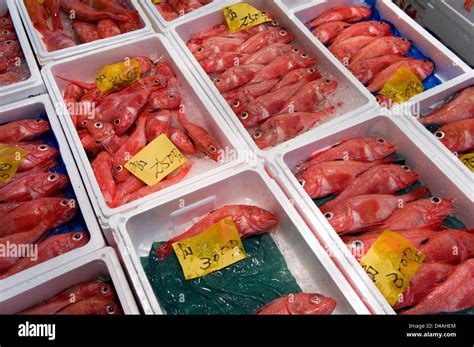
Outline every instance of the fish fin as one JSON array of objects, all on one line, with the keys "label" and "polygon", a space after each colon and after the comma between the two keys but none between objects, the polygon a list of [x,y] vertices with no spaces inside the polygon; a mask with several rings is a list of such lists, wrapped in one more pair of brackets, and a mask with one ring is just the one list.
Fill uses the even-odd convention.
[{"label": "fish fin", "polygon": [[419,187],[410,192],[399,197],[402,199],[404,203],[406,203],[420,199],[430,194],[430,190],[425,187]]},{"label": "fish fin", "polygon": [[362,209],[364,211],[361,214],[363,222],[365,228],[368,226],[374,226],[383,224],[384,220],[380,220],[380,218],[377,213],[380,209],[380,205],[378,201],[374,199],[371,199],[358,206],[358,209]]},{"label": "fish fin", "polygon": [[173,249],[170,242],[169,241],[167,242],[156,249],[155,252],[158,256],[160,260],[162,260],[172,253]]}]

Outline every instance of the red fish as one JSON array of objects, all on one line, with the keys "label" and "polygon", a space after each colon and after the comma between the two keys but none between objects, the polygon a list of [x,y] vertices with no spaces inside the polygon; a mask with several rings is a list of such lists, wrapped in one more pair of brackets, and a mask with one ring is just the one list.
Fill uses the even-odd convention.
[{"label": "red fish", "polygon": [[240,45],[237,49],[238,52],[252,54],[256,52],[262,48],[269,45],[277,43],[283,43],[287,44],[292,42],[295,37],[282,28],[270,28],[272,29],[258,33],[250,38]]},{"label": "red fish", "polygon": [[179,83],[175,78],[166,89],[159,90],[154,92],[150,95],[148,105],[152,111],[162,109],[174,109],[179,108],[183,100],[183,98],[179,90]]},{"label": "red fish", "polygon": [[403,57],[399,55],[384,55],[384,56],[362,60],[355,63],[350,64],[349,69],[359,81],[365,85],[367,85],[373,80],[375,76],[388,67],[395,63],[406,60],[409,60],[410,58]]},{"label": "red fish", "polygon": [[411,170],[410,167],[391,164],[386,164],[373,167],[366,171],[350,182],[348,186],[334,199],[323,206],[323,211],[329,210],[344,200],[354,196],[372,194],[393,194],[398,191],[407,188],[418,180],[418,174]]},{"label": "red fish", "polygon": [[124,204],[127,196],[131,195],[136,192],[141,188],[145,187],[145,183],[136,177],[137,176],[130,175],[127,180],[117,185],[115,195],[113,201],[109,206],[112,208],[118,207]]},{"label": "red fish", "polygon": [[92,297],[96,297],[96,296],[112,300],[116,298],[113,286],[107,283],[99,281],[87,282],[76,285],[65,290],[57,294],[50,299],[38,305],[21,312],[17,314],[26,315],[49,315],[54,314],[70,305]]},{"label": "red fish", "polygon": [[173,176],[167,178],[153,186],[147,186],[140,188],[134,192],[126,196],[121,200],[121,204],[128,203],[137,200],[154,193],[158,192],[176,184],[184,180],[184,179],[188,174],[192,167],[192,163],[187,162],[178,172],[178,173]]},{"label": "red fish", "polygon": [[0,29],[3,29],[14,30],[14,27],[13,22],[8,12],[7,12],[2,16],[0,18]]},{"label": "red fish", "polygon": [[438,285],[419,303],[411,309],[401,312],[401,314],[436,314],[442,312],[454,312],[473,307],[474,305],[474,259],[470,259],[457,267],[449,276],[446,280]]},{"label": "red fish", "polygon": [[95,23],[103,19],[112,19],[121,22],[125,22],[130,20],[128,16],[121,14],[116,14],[109,12],[104,11],[100,11],[91,6],[89,6],[85,3],[81,1],[77,0],[61,0],[61,6],[63,10],[67,13],[74,13],[75,19],[84,21],[89,22]]},{"label": "red fish", "polygon": [[0,42],[0,58],[1,60],[5,60],[9,58],[18,56],[18,55],[21,51],[21,46],[18,40],[6,40],[6,41]]},{"label": "red fish", "polygon": [[396,152],[396,145],[393,143],[382,138],[366,137],[368,138],[356,138],[344,141],[335,145],[328,149],[316,152],[311,155],[311,159],[300,168],[304,170],[308,167],[327,161],[342,160],[348,160],[368,162],[382,159]]},{"label": "red fish", "polygon": [[129,17],[129,21],[134,23],[138,25],[140,19],[138,11],[132,10],[123,6],[123,2],[120,0],[92,0],[92,6],[99,10],[104,11],[118,15],[123,15]]},{"label": "red fish", "polygon": [[171,141],[185,154],[188,155],[194,155],[198,152],[194,144],[184,130],[183,130],[179,128],[171,127],[168,131],[168,136]]},{"label": "red fish", "polygon": [[369,36],[382,37],[388,35],[390,32],[390,25],[384,22],[368,21],[358,23],[354,24],[340,32],[340,33],[334,41],[333,44],[336,44],[352,37],[357,36]]},{"label": "red fish", "polygon": [[[192,45],[188,44],[188,49],[189,47],[196,60],[200,61],[212,54],[216,54],[224,52],[232,52],[236,50],[245,40],[239,38],[223,37],[211,37],[202,42],[200,45]],[[245,53],[244,51],[240,53]]]},{"label": "red fish", "polygon": [[66,187],[69,182],[68,176],[56,173],[41,173],[33,172],[31,174],[15,180],[1,187],[0,188],[0,202],[23,202],[32,200],[43,197],[50,197],[55,196],[61,192]]},{"label": "red fish", "polygon": [[96,25],[82,21],[78,20],[75,20],[73,24],[73,29],[79,39],[81,43],[87,43],[99,40],[100,36]]},{"label": "red fish", "polygon": [[418,249],[425,254],[428,260],[433,261],[447,263],[455,265],[462,263],[467,260],[474,257],[474,234],[472,230],[465,230],[450,229],[446,230],[443,230],[435,234],[425,243]]},{"label": "red fish", "polygon": [[297,174],[296,177],[310,197],[314,199],[320,198],[343,191],[357,176],[371,168],[386,162],[384,159],[366,163],[354,161],[345,161],[339,160],[337,161],[330,161],[317,164],[310,166],[305,170]]},{"label": "red fish", "polygon": [[0,218],[2,218],[4,217],[15,209],[23,204],[24,203],[2,203],[4,204],[0,204]]},{"label": "red fish", "polygon": [[162,16],[166,21],[171,21],[176,19],[180,17],[168,3],[158,3],[154,5],[156,8]]},{"label": "red fish", "polygon": [[110,205],[114,199],[117,187],[113,176],[113,160],[109,153],[103,150],[96,158],[92,163],[92,168],[98,184],[100,189],[107,204]]},{"label": "red fish", "polygon": [[332,298],[326,297],[320,294],[298,293],[284,296],[274,300],[258,310],[255,314],[262,315],[328,315],[332,313],[336,307],[337,303]]},{"label": "red fish", "polygon": [[276,85],[279,81],[279,79],[271,79],[273,80],[264,81],[257,83],[252,84],[248,84],[237,89],[235,89],[225,94],[224,96],[228,102],[232,109],[236,114],[240,114],[248,103],[252,101],[256,98],[265,94],[271,91]]},{"label": "red fish", "polygon": [[65,223],[74,217],[77,211],[77,202],[74,200],[70,200],[62,198],[40,198],[23,204],[4,217],[0,226],[0,237],[28,231],[36,227],[40,227],[48,231],[53,229]]},{"label": "red fish", "polygon": [[253,133],[253,138],[260,149],[265,149],[274,146],[291,139],[304,132],[312,128],[329,117],[334,112],[334,107],[329,107],[319,112],[300,112],[277,115],[269,119],[258,127],[260,128]]},{"label": "red fish", "polygon": [[[358,235],[352,236],[343,236],[341,237],[343,241],[349,249],[354,257],[358,260],[362,259],[376,241],[384,231],[369,231]],[[405,230],[399,231],[396,232],[409,241],[418,249],[421,245],[425,243],[437,232],[427,229],[413,229],[409,230]]]},{"label": "red fish", "polygon": [[35,28],[42,33],[45,31],[50,31],[50,28],[47,22],[48,14],[46,10],[46,7],[42,5],[39,1],[35,0],[24,0],[24,3],[32,23]]},{"label": "red fish", "polygon": [[289,53],[289,54],[280,56],[259,71],[250,83],[256,83],[276,78],[280,78],[284,76],[289,72],[296,69],[301,68],[308,68],[316,63],[316,59],[304,52],[300,54]]},{"label": "red fish", "polygon": [[124,313],[121,308],[117,303],[112,300],[104,298],[100,296],[96,296],[94,297],[85,299],[78,302],[70,305],[56,313],[58,315],[120,315]]},{"label": "red fish", "polygon": [[7,29],[1,28],[0,26],[0,42],[3,42],[9,40],[18,40],[16,33]]},{"label": "red fish", "polygon": [[447,264],[429,262],[421,265],[401,298],[393,307],[397,310],[416,305],[428,295],[437,285],[445,280],[454,270],[455,266]]},{"label": "red fish", "polygon": [[380,225],[386,220],[398,209],[403,209],[407,203],[411,202],[429,194],[429,192],[426,188],[422,187],[404,195],[398,196],[380,194],[364,195],[354,196],[343,201],[337,206],[332,209],[324,209],[324,216],[339,235],[355,233],[371,227]]},{"label": "red fish", "polygon": [[182,112],[178,112],[178,120],[181,125],[192,140],[198,150],[202,151],[204,153],[210,158],[215,161],[220,161],[221,150],[219,146],[215,140],[208,132],[208,131],[197,125],[190,122]]},{"label": "red fish", "polygon": [[63,254],[83,246],[88,243],[90,237],[88,233],[76,231],[68,233],[50,236],[38,244],[38,258],[35,262],[30,258],[23,258],[20,260],[6,272],[0,275],[0,279],[3,279],[49,260]]},{"label": "red fish", "polygon": [[466,89],[461,92],[451,101],[445,104],[433,112],[421,118],[421,123],[425,125],[435,124],[438,125],[444,125],[452,122],[470,118],[474,118],[474,86]]},{"label": "red fish", "polygon": [[114,37],[119,35],[122,33],[119,26],[112,20],[108,19],[103,19],[97,23],[97,31],[99,35],[100,38],[105,38]]},{"label": "red fish", "polygon": [[40,119],[29,119],[25,120],[14,121],[1,126],[0,127],[0,142],[17,142],[30,141],[44,134],[50,130],[49,124],[47,121]]},{"label": "red fish", "polygon": [[140,27],[136,22],[132,21],[128,21],[126,22],[118,22],[119,28],[120,29],[122,33],[126,33],[134,31],[139,29]]},{"label": "red fish", "polygon": [[161,110],[149,114],[147,119],[145,128],[146,130],[147,143],[151,142],[159,136],[163,134],[167,134],[170,127],[172,116],[175,114],[168,110]]},{"label": "red fish", "polygon": [[462,153],[469,152],[474,150],[474,118],[471,118],[458,121],[445,125],[438,130],[435,135],[451,152]]},{"label": "red fish", "polygon": [[256,126],[259,123],[279,113],[283,108],[289,99],[290,100],[307,82],[303,80],[294,84],[264,95],[250,102],[240,114],[239,118],[244,126],[247,128]]},{"label": "red fish", "polygon": [[314,68],[302,68],[300,69],[292,70],[284,76],[281,80],[272,90],[273,91],[277,90],[282,88],[299,82],[303,80],[307,82],[310,82],[321,78],[322,76],[320,72]]},{"label": "red fish", "polygon": [[236,88],[240,87],[249,83],[264,66],[262,65],[254,64],[252,65],[244,65],[238,66],[228,69],[223,73],[216,79],[214,80],[214,84],[221,93],[230,91]]},{"label": "red fish", "polygon": [[114,138],[115,134],[114,126],[110,123],[92,122],[87,123],[87,129],[89,133],[94,139],[98,145],[106,145]]},{"label": "red fish", "polygon": [[6,144],[0,143],[0,145],[7,147],[18,148],[22,148],[28,152],[26,156],[21,160],[17,172],[22,172],[31,170],[38,166],[45,165],[56,159],[58,155],[58,151],[57,149],[46,144],[38,143],[19,142],[17,143],[10,143]]},{"label": "red fish", "polygon": [[60,15],[61,7],[61,0],[44,0],[44,4],[51,18],[53,29],[54,30],[63,30],[63,27]]},{"label": "red fish", "polygon": [[72,47],[76,46],[76,42],[69,36],[65,34],[60,31],[48,31],[50,30],[41,32],[43,36],[43,40],[47,48],[48,52],[51,52]]},{"label": "red fish", "polygon": [[320,25],[316,29],[312,31],[313,35],[322,43],[326,45],[330,43],[338,36],[340,32],[347,28],[351,26],[351,24],[341,21],[333,21],[335,22],[330,22]]},{"label": "red fish", "polygon": [[415,59],[406,59],[391,65],[387,68],[376,75],[370,84],[367,88],[373,93],[379,92],[398,70],[402,67],[404,67],[408,69],[412,72],[422,81],[432,74],[434,69],[434,65],[432,62]]},{"label": "red fish", "polygon": [[424,199],[408,203],[404,207],[393,212],[393,213],[382,225],[375,227],[379,230],[402,230],[420,228],[439,228],[447,217],[454,212],[453,204],[452,200],[437,198],[439,197],[431,197],[433,198]]},{"label": "red fish", "polygon": [[351,60],[351,63],[354,63],[358,61],[382,56],[392,54],[404,55],[407,54],[411,47],[411,43],[406,39],[397,37],[390,36],[378,38],[363,48],[356,54],[355,54]]},{"label": "red fish", "polygon": [[297,54],[300,53],[300,49],[294,46],[288,44],[280,43],[276,43],[271,45],[264,47],[251,55],[245,60],[245,64],[260,64],[265,65],[269,64],[277,58],[284,55],[291,53]]},{"label": "red fish", "polygon": [[148,99],[153,91],[153,88],[149,88],[131,95],[129,96],[131,97],[121,103],[116,111],[116,116],[113,124],[114,124],[115,131],[118,136],[125,134],[135,122],[139,114],[148,102]]},{"label": "red fish", "polygon": [[236,66],[243,65],[244,61],[245,64],[250,55],[236,52],[223,52],[211,54],[199,62],[203,68],[205,72],[209,74],[214,73],[219,73],[223,72],[229,68]]},{"label": "red fish", "polygon": [[141,113],[137,121],[136,128],[119,150],[114,154],[113,159],[113,174],[116,181],[118,183],[124,182],[128,177],[131,173],[125,169],[124,165],[130,160],[147,145],[146,128],[147,121],[148,115],[148,110],[145,109],[145,111]]},{"label": "red fish", "polygon": [[197,235],[207,228],[228,217],[231,217],[242,239],[268,232],[273,228],[277,226],[279,221],[277,217],[270,212],[256,206],[242,205],[230,205],[218,209],[210,213],[183,233],[171,239],[157,249],[156,252],[161,260],[173,252],[172,244],[181,240],[189,238]]},{"label": "red fish", "polygon": [[335,91],[338,85],[336,81],[325,79],[320,79],[309,82],[303,86],[301,90],[297,93],[284,105],[283,109],[279,111],[280,114],[284,113],[307,112],[313,111]]},{"label": "red fish", "polygon": [[376,40],[378,38],[371,36],[356,36],[343,41],[329,47],[329,49],[334,56],[346,66],[348,66],[354,56],[365,47]]},{"label": "red fish", "polygon": [[325,23],[337,21],[342,21],[351,23],[360,21],[371,16],[372,12],[370,8],[365,6],[341,6],[332,8],[324,12],[312,21],[308,23],[308,27],[313,28],[317,27]]}]

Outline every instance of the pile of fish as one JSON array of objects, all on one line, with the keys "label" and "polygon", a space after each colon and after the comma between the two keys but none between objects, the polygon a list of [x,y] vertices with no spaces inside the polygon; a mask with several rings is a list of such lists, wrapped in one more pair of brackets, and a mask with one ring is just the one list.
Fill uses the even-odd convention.
[{"label": "pile of fish", "polygon": [[166,0],[157,2],[153,0],[147,0],[149,1],[153,1],[156,8],[162,16],[166,21],[171,21],[176,19],[187,14],[208,4],[214,0]]},{"label": "pile of fish", "polygon": [[[183,233],[171,239],[156,249],[156,253],[161,260],[170,255],[173,251],[172,245],[176,242],[196,236],[213,225],[226,218],[231,217],[233,222],[237,229],[241,240],[254,236],[270,232],[274,228],[278,225],[279,221],[278,217],[266,210],[256,206],[248,205],[228,205],[211,212]],[[336,306],[336,302],[332,299],[319,294],[305,293],[299,293],[279,298],[275,300],[258,310],[256,314],[263,315],[267,314],[274,315],[302,315],[331,314]]]},{"label": "pile of fish", "polygon": [[99,280],[97,281],[81,283],[65,290],[38,305],[21,312],[17,314],[24,315],[114,315],[123,314],[118,298],[112,285]]},{"label": "pile of fish", "polygon": [[451,101],[450,101],[441,106],[437,109],[421,118],[421,123],[426,126],[442,126],[433,133],[452,153],[462,154],[474,151],[474,85],[458,93]]},{"label": "pile of fish", "polygon": [[64,99],[77,130],[83,146],[92,162],[92,167],[101,190],[108,205],[114,208],[161,190],[180,182],[187,176],[192,166],[192,160],[180,168],[178,172],[153,186],[147,186],[123,166],[147,145],[163,133],[185,154],[188,159],[201,158],[203,154],[216,162],[220,160],[221,151],[217,143],[206,129],[190,121],[186,114],[187,110],[193,110],[195,107],[184,102],[185,95],[181,93],[181,86],[170,65],[161,61],[154,62],[146,57],[136,57],[142,74],[139,80],[126,87],[103,94],[94,83],[86,83],[78,81],[71,81],[64,91]]},{"label": "pile of fish", "polygon": [[315,58],[293,43],[295,37],[274,21],[255,26],[236,33],[231,32],[226,24],[218,25],[206,31],[193,35],[187,46],[201,66],[213,81],[216,87],[261,149],[265,149],[277,145],[313,128],[317,124],[326,119],[333,113],[336,107],[328,103],[328,97],[333,94],[338,86],[337,82],[323,77],[315,66],[316,62]]},{"label": "pile of fish", "polygon": [[[453,200],[430,196],[430,192],[425,187],[418,187],[402,195],[395,194],[412,186],[418,181],[418,174],[406,166],[394,164],[391,156],[396,153],[396,145],[382,138],[373,138],[369,137],[346,140],[324,151],[315,153],[308,161],[299,166],[296,176],[312,199],[318,199],[334,196],[332,200],[323,204],[319,208],[335,230],[358,259],[362,258],[383,231],[390,230],[398,232],[427,256],[427,260],[421,267],[404,296],[404,300],[396,304],[394,308],[408,314],[428,314],[442,312],[457,311],[474,306],[474,259],[468,260],[474,257],[474,231],[447,229],[443,226],[446,219],[454,212]],[[456,247],[460,251],[456,254],[452,252]]]},{"label": "pile of fish", "polygon": [[121,0],[46,0],[42,3],[37,0],[24,0],[24,2],[33,25],[40,33],[48,51],[51,52],[102,39],[112,37],[139,29],[141,25],[138,12],[129,8],[127,1]]},{"label": "pile of fish", "polygon": [[12,20],[8,12],[0,17],[0,87],[10,85],[28,79],[30,76],[30,72],[22,51],[20,43],[16,34]]},{"label": "pile of fish", "polygon": [[0,146],[8,148],[17,148],[26,151],[26,155],[21,160],[16,174],[9,180],[0,184],[0,244],[5,249],[15,247],[25,247],[25,245],[37,245],[37,257],[25,257],[19,252],[10,253],[5,257],[0,257],[0,279],[8,277],[43,262],[82,246],[88,242],[90,235],[86,232],[73,232],[49,236],[48,233],[70,221],[77,212],[78,208],[76,200],[62,197],[63,191],[69,183],[68,177],[54,171],[58,166],[59,154],[57,149],[35,139],[49,132],[49,123],[41,119],[28,119],[16,121],[0,126]]},{"label": "pile of fish", "polygon": [[434,66],[432,62],[406,57],[411,48],[411,42],[405,38],[392,36],[391,27],[388,23],[380,21],[372,21],[366,20],[372,16],[372,10],[365,6],[343,6],[331,8],[306,24],[316,38],[328,47],[331,52],[341,62],[373,93],[378,93],[400,68],[404,67],[410,70],[422,81],[433,73]]}]

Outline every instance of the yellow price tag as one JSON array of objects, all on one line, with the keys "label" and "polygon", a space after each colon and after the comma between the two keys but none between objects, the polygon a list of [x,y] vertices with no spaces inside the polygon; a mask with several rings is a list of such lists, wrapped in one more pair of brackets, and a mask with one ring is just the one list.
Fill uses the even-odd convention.
[{"label": "yellow price tag", "polygon": [[162,2],[162,0],[153,0],[151,1],[155,4],[158,4]]},{"label": "yellow price tag", "polygon": [[400,299],[410,283],[418,269],[425,259],[425,255],[416,249],[411,243],[396,232],[388,231],[384,231],[361,260],[360,264],[390,304],[393,305]]},{"label": "yellow price tag", "polygon": [[243,2],[237,4],[224,7],[223,11],[226,21],[231,32],[238,32],[263,23],[268,22],[273,20],[268,16],[248,3]]},{"label": "yellow price tag", "polygon": [[392,77],[385,85],[381,91],[380,94],[388,97],[392,100],[398,103],[402,103],[423,92],[424,91],[424,87],[422,83],[418,77],[409,69],[402,66]]},{"label": "yellow price tag", "polygon": [[237,229],[234,224],[230,216],[213,225],[196,236],[182,241],[177,242],[172,245],[182,268],[186,280],[198,278],[227,267],[248,257],[245,251]]},{"label": "yellow price tag", "polygon": [[468,153],[470,154],[466,154],[460,157],[460,159],[464,165],[468,167],[473,173],[474,171],[474,153]]},{"label": "yellow price tag", "polygon": [[44,4],[45,0],[38,0],[38,1],[42,6]]},{"label": "yellow price tag", "polygon": [[12,148],[8,147],[0,146],[0,182],[5,183],[11,180],[15,175],[20,164],[22,159],[29,153],[25,150],[20,148]]},{"label": "yellow price tag", "polygon": [[187,159],[169,139],[166,135],[162,134],[149,144],[125,164],[125,168],[149,186],[152,186],[158,183],[174,171],[187,162]]},{"label": "yellow price tag", "polygon": [[96,85],[99,90],[103,93],[120,89],[129,85],[139,80],[141,75],[140,65],[136,59],[128,59],[123,62],[118,63],[106,66],[101,71],[96,78]]}]

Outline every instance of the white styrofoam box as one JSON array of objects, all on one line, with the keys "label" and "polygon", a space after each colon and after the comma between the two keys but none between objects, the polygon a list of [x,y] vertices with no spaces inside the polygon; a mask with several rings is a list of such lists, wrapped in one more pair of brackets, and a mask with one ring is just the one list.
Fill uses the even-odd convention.
[{"label": "white styrofoam box", "polygon": [[153,26],[156,31],[161,33],[165,33],[169,27],[175,24],[187,19],[192,18],[210,9],[215,7],[222,6],[223,0],[215,0],[211,2],[211,3],[191,12],[171,21],[167,21],[156,8],[152,2],[152,0],[141,0],[140,3],[144,10],[147,14]]},{"label": "white styrofoam box", "polygon": [[63,291],[73,286],[83,282],[95,281],[99,279],[110,280],[114,287],[124,314],[139,314],[138,308],[122,268],[114,250],[109,247],[105,247],[66,264],[60,268],[56,268],[42,275],[4,291],[0,298],[0,314],[14,314],[25,310],[53,297]]},{"label": "white styrofoam box", "polygon": [[26,80],[6,86],[0,87],[0,105],[3,105],[38,95],[45,93],[46,90],[28,40],[13,0],[0,1],[0,15],[2,15],[8,10],[12,19],[18,39],[20,43],[24,56],[30,72],[30,77]]},{"label": "white styrofoam box", "polygon": [[318,1],[316,0],[275,0],[275,1],[280,3],[283,6],[289,9],[291,9],[290,10],[308,3]]},{"label": "white styrofoam box", "polygon": [[113,37],[99,40],[84,44],[79,44],[75,46],[59,50],[52,52],[48,52],[47,48],[42,39],[42,35],[33,26],[29,15],[23,0],[15,0],[17,6],[29,37],[31,41],[39,63],[43,66],[48,63],[94,50],[104,47],[138,38],[153,32],[151,24],[146,15],[138,4],[138,0],[126,0],[130,8],[138,11],[140,19],[140,29]]},{"label": "white styrofoam box", "polygon": [[[297,180],[292,171],[298,164],[308,159],[312,153],[328,148],[342,141],[358,137],[381,137],[393,142],[397,145],[397,153],[405,156],[407,165],[419,174],[419,179],[435,196],[454,199],[455,215],[471,229],[474,225],[474,217],[472,213],[474,206],[474,191],[467,191],[451,172],[451,167],[445,164],[436,147],[417,140],[407,135],[405,122],[395,117],[380,116],[376,113],[371,112],[355,118],[345,124],[331,130],[323,132],[314,137],[305,137],[299,144],[295,144],[276,154],[268,160],[267,167],[273,177],[283,189],[288,197],[294,201],[295,207],[307,222],[313,231],[323,244],[335,245],[335,249],[330,248],[333,258],[348,278],[352,279],[361,292],[368,293],[374,297],[386,313],[393,314],[393,310],[380,292],[367,275],[321,212]],[[343,261],[350,263],[349,267],[339,265]]]},{"label": "white styrofoam box", "polygon": [[[60,119],[67,133],[67,137],[80,166],[97,213],[105,230],[107,239],[112,242],[107,231],[107,221],[113,214],[120,213],[136,207],[146,201],[156,199],[184,184],[190,186],[216,172],[232,166],[241,161],[240,156],[246,148],[238,135],[234,134],[195,81],[184,63],[178,58],[176,53],[166,38],[159,34],[155,34],[127,43],[119,44],[48,65],[42,71],[48,89],[55,103],[61,111]],[[107,206],[99,187],[88,158],[83,148],[79,137],[69,115],[65,110],[65,105],[61,94],[68,83],[56,77],[58,75],[78,80],[92,82],[103,66],[120,61],[125,57],[132,57],[137,55],[162,57],[170,64],[182,86],[181,92],[185,97],[185,102],[187,114],[191,120],[196,118],[208,129],[222,149],[227,149],[228,156],[224,162],[216,163],[207,158],[198,160],[184,181],[174,186],[141,199],[113,209]],[[231,153],[236,153],[235,157]]]},{"label": "white styrofoam box", "polygon": [[102,233],[82,181],[77,167],[56,114],[47,95],[31,98],[26,100],[0,107],[0,123],[8,122],[21,119],[27,119],[42,114],[46,114],[52,131],[55,136],[59,146],[59,151],[65,166],[80,209],[77,213],[82,213],[90,236],[89,242],[84,246],[37,265],[0,281],[0,290],[15,286],[20,283],[28,280],[45,272],[49,271],[53,268],[59,267],[72,260],[82,257],[86,254],[106,246],[102,234]]},{"label": "white styrofoam box", "polygon": [[[377,0],[376,5],[382,19],[386,20],[393,24],[402,36],[410,40],[423,54],[431,59],[435,64],[435,68],[434,75],[444,83],[467,72],[471,71],[470,67],[430,34],[392,2],[388,0]],[[297,20],[299,26],[309,32],[305,24],[325,11],[333,7],[347,5],[359,5],[364,2],[360,0],[322,0],[315,3],[304,5],[295,9],[293,13]],[[312,35],[310,35],[313,42],[319,47],[329,52],[327,48]],[[344,66],[339,61],[340,66]],[[346,73],[350,73],[346,68]]]},{"label": "white styrofoam box", "polygon": [[[337,93],[330,99],[344,104],[324,125],[330,126],[346,121],[356,115],[376,107],[376,100],[360,83],[353,75],[348,73],[327,50],[319,48],[313,44],[310,34],[306,28],[300,26],[288,15],[286,10],[280,6],[276,2],[260,0],[246,1],[259,9],[273,14],[278,22],[296,37],[295,43],[306,50],[310,54],[316,57],[318,69],[329,78],[337,80],[339,84]],[[285,146],[300,141],[298,137],[272,148],[263,151],[259,149],[250,135],[211,80],[188,49],[186,44],[193,34],[209,29],[215,25],[223,23],[224,19],[221,9],[215,9],[177,24],[170,29],[183,55],[193,67],[193,72],[210,97],[216,101],[216,105],[226,114],[230,125],[243,136],[247,143],[259,157],[263,157],[269,153]],[[321,130],[319,125],[307,133],[316,134]],[[227,1],[225,5],[239,3],[240,1]]]},{"label": "white styrofoam box", "polygon": [[[425,141],[433,143],[433,146],[437,147],[442,154],[447,163],[451,164],[453,168],[452,173],[454,175],[458,174],[458,180],[465,185],[467,191],[471,190],[474,185],[474,175],[459,159],[456,155],[452,153],[432,134],[419,122],[417,116],[423,116],[427,115],[439,106],[443,105],[446,100],[461,91],[468,87],[474,86],[474,71],[473,72],[463,75],[413,98],[410,102],[418,107],[410,109],[401,109],[399,114],[391,113],[395,116],[403,116],[411,124],[406,128],[409,130],[414,130],[415,134],[412,136],[418,136],[420,141]],[[412,114],[415,109],[421,113],[420,115]]]},{"label": "white styrofoam box", "polygon": [[[220,207],[236,204],[250,204],[269,210],[279,218],[280,223],[271,234],[286,261],[291,272],[304,292],[317,292],[335,299],[338,304],[335,314],[368,314],[369,310],[331,261],[328,255],[314,237],[275,183],[268,176],[260,166],[251,167],[243,165],[233,170],[228,170],[206,180],[201,181],[190,189],[182,189],[161,200],[144,204],[131,213],[114,216],[111,221],[117,240],[117,244],[133,286],[145,313],[163,314],[163,312],[141,265],[140,258],[148,256],[153,242],[165,241],[179,234],[199,218]],[[382,312],[375,301],[370,298],[363,298],[375,312]]]}]

